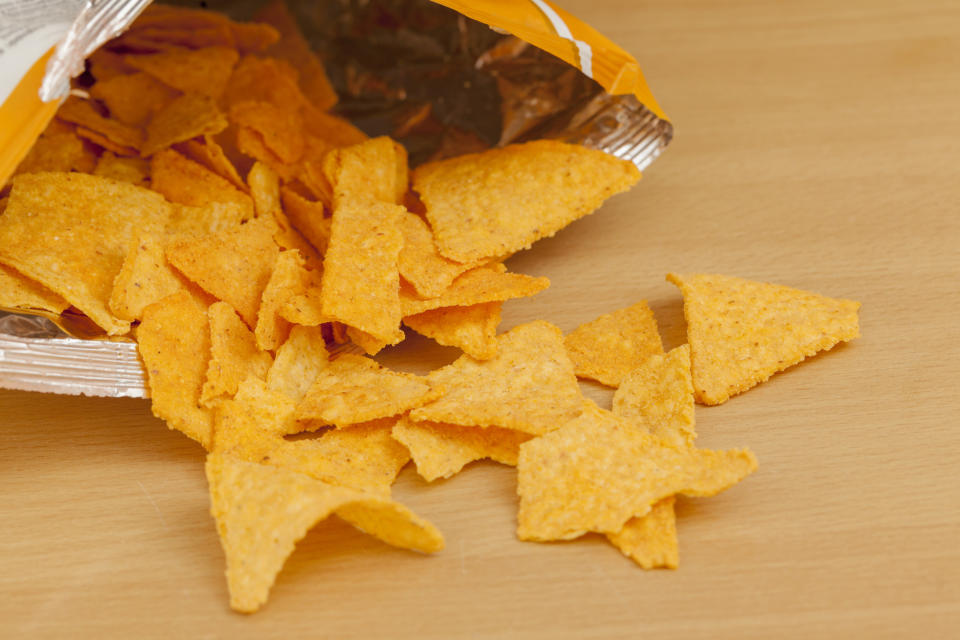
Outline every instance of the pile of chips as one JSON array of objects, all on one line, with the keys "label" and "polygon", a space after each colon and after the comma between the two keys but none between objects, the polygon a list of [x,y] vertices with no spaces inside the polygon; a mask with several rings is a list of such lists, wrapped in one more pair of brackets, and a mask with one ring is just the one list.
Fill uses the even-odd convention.
[{"label": "pile of chips", "polygon": [[[152,5],[129,31],[91,56],[89,89],[68,99],[13,178],[0,207],[0,306],[33,312],[83,315],[109,336],[134,336],[146,370],[154,414],[206,448],[212,510],[225,552],[231,607],[247,613],[259,609],[295,543],[315,524],[333,514],[389,544],[428,553],[445,543],[436,527],[391,498],[391,484],[411,458],[426,481],[453,476],[471,461],[487,458],[518,468],[518,537],[527,541],[566,540],[596,531],[645,568],[678,566],[674,497],[715,495],[753,472],[757,463],[750,450],[711,451],[695,447],[694,399],[717,404],[822,349],[857,336],[857,304],[761,283],[714,275],[668,276],[683,290],[690,343],[664,354],[654,318],[644,301],[601,317],[567,334],[541,320],[497,334],[503,301],[537,294],[549,281],[508,271],[503,260],[591,211],[641,177],[633,164],[578,146],[542,140],[429,163],[409,171],[404,147],[387,138],[372,139],[328,111],[338,98],[283,4],[272,3],[261,14],[266,23],[238,24],[218,14]],[[403,326],[464,352],[458,360],[425,376],[390,371],[369,356],[404,339]],[[602,409],[581,394],[578,376],[616,387],[612,410]]]}]

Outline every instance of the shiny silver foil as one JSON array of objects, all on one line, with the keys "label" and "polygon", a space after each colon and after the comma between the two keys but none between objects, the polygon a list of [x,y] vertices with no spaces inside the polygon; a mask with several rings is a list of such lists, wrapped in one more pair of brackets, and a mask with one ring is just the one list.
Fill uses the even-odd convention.
[{"label": "shiny silver foil", "polygon": [[[318,51],[341,98],[335,110],[371,135],[391,135],[407,147],[412,165],[510,143],[545,138],[584,144],[630,161],[643,171],[659,156],[672,139],[672,125],[651,112],[633,96],[612,96],[576,69],[508,34],[498,33],[455,12],[424,0],[291,0],[290,5],[310,43]],[[48,319],[0,313],[0,388],[115,397],[149,397],[141,364],[134,342],[77,339],[66,335]],[[60,99],[70,90],[70,79],[83,73],[85,57],[129,26],[150,0],[89,0],[50,61],[40,95],[45,100]],[[201,6],[223,11],[236,19],[254,19],[258,1],[209,0]],[[199,7],[202,3],[181,1],[174,4]]]}]

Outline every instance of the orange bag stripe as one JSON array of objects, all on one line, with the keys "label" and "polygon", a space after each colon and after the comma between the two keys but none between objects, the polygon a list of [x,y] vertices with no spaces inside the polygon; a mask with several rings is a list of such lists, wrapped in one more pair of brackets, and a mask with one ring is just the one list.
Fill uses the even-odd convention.
[{"label": "orange bag stripe", "polygon": [[53,52],[52,48],[32,66],[0,107],[0,185],[5,184],[53,116],[59,106],[59,102],[43,103],[39,98],[38,94],[45,71],[47,62]]}]

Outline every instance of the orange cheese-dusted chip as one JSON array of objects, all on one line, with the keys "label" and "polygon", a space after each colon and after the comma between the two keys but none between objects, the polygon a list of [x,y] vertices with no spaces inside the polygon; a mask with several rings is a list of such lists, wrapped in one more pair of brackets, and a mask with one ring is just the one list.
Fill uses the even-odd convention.
[{"label": "orange cheese-dusted chip", "polygon": [[330,483],[386,495],[400,470],[409,460],[407,449],[393,439],[390,432],[395,420],[389,419],[323,432],[318,437],[291,441],[285,439],[282,434],[291,431],[290,424],[293,409],[291,405],[279,400],[257,378],[250,378],[241,385],[235,398],[224,402],[217,408],[214,433],[214,450],[222,451],[249,461],[284,467]]},{"label": "orange cheese-dusted chip", "polygon": [[298,86],[296,71],[283,61],[268,57],[244,56],[235,67],[220,101],[225,108],[246,101],[266,102],[285,110],[298,111],[307,103]]},{"label": "orange cheese-dusted chip", "polygon": [[247,176],[247,183],[254,202],[254,206],[257,216],[271,215],[275,210],[281,209],[279,187],[279,176],[267,166],[256,161]]},{"label": "orange cheese-dusted chip", "polygon": [[609,197],[630,187],[640,179],[640,173],[632,163],[579,145],[543,140],[470,154],[426,164],[416,169],[413,176],[413,187],[426,206],[426,213],[441,253],[448,258],[463,262],[509,254],[528,247],[538,239],[551,236],[571,222],[594,211]]},{"label": "orange cheese-dusted chip", "polygon": [[127,64],[150,75],[169,87],[183,92],[200,94],[216,99],[223,93],[233,68],[239,59],[239,55],[235,49],[229,47],[215,46],[192,50],[188,49],[178,49],[147,55],[129,55],[124,59]]},{"label": "orange cheese-dusted chip", "polygon": [[318,373],[313,384],[297,408],[297,418],[301,420],[311,420],[339,426],[346,426],[397,415],[436,399],[442,394],[443,388],[413,374],[392,371],[381,366],[370,358],[347,353],[332,361]]},{"label": "orange cheese-dusted chip", "polygon": [[689,345],[682,345],[663,355],[653,355],[642,365],[627,375],[615,393],[613,399],[613,412],[641,428],[664,439],[671,440],[678,445],[692,445],[696,437],[693,392]]},{"label": "orange cheese-dusted chip", "polygon": [[146,128],[146,139],[141,148],[141,155],[148,156],[174,144],[200,136],[217,134],[227,128],[228,122],[223,113],[218,109],[214,100],[202,94],[190,93],[173,99],[153,116]]},{"label": "orange cheese-dusted chip", "polygon": [[320,281],[317,276],[322,277],[322,273],[311,271],[305,292],[290,298],[281,308],[279,312],[282,318],[293,324],[308,326],[316,326],[333,320],[323,314]]},{"label": "orange cheese-dusted chip", "polygon": [[145,307],[185,288],[185,283],[177,273],[168,265],[164,255],[164,244],[159,235],[140,234],[131,242],[122,266],[113,283],[113,287],[108,302],[110,310],[119,318],[129,321],[140,320]]},{"label": "orange cheese-dusted chip", "polygon": [[300,233],[321,253],[325,253],[329,243],[333,219],[325,217],[324,203],[317,201],[310,201],[288,187],[282,187],[280,191],[284,211],[293,226]]},{"label": "orange cheese-dusted chip", "polygon": [[434,402],[413,410],[410,415],[414,421],[446,422],[466,426],[496,426],[537,435],[556,429],[583,411],[584,399],[573,371],[573,367],[563,347],[561,333],[555,326],[543,321],[536,321],[515,327],[499,337],[496,356],[486,361],[478,361],[465,354],[452,364],[432,372],[428,377],[429,383],[445,387],[446,394]]},{"label": "orange cheese-dusted chip", "polygon": [[297,111],[278,107],[268,102],[260,101],[246,101],[233,104],[229,112],[230,121],[242,127],[251,129],[259,135],[267,149],[282,163],[290,165],[299,162],[304,151],[303,124]]},{"label": "orange cheese-dusted chip", "polygon": [[348,195],[369,197],[381,201],[397,204],[401,203],[408,187],[407,153],[403,146],[387,137],[382,136],[364,141],[351,146],[333,150],[326,154],[323,160],[323,170],[326,178],[333,190],[335,205],[338,198]]},{"label": "orange cheese-dusted chip", "polygon": [[674,506],[676,500],[675,496],[669,496],[653,504],[649,513],[644,516],[630,519],[619,532],[607,534],[608,539],[625,555],[632,559],[645,569],[661,567],[676,569],[679,563],[679,554],[676,521]]},{"label": "orange cheese-dusted chip", "polygon": [[138,157],[120,157],[109,151],[105,151],[98,160],[92,172],[95,175],[123,181],[140,186],[148,186],[150,181],[150,166],[148,161]]},{"label": "orange cheese-dusted chip", "polygon": [[328,365],[329,357],[322,331],[319,327],[294,326],[285,342],[277,351],[274,362],[267,374],[267,386],[270,390],[283,393],[297,404],[303,399],[321,371]]},{"label": "orange cheese-dusted chip", "polygon": [[280,310],[292,296],[302,294],[305,290],[309,275],[306,271],[303,258],[295,251],[282,251],[277,258],[269,280],[264,290],[258,314],[255,332],[257,347],[263,350],[275,350],[286,340],[291,324],[280,315]]},{"label": "orange cheese-dusted chip", "polygon": [[515,467],[520,445],[534,436],[525,433],[496,427],[467,427],[443,423],[414,422],[403,416],[392,429],[393,437],[406,446],[417,467],[418,472],[428,483],[438,478],[448,478],[459,472],[469,462],[486,458]]},{"label": "orange cheese-dusted chip", "polygon": [[632,370],[644,363],[650,356],[664,353],[655,318],[644,300],[628,307],[606,314],[580,326],[565,337],[565,345],[579,377],[590,378],[612,387],[619,386],[624,377]]},{"label": "orange cheese-dusted chip", "polygon": [[114,281],[128,252],[130,243],[137,233],[158,233],[162,231],[171,212],[171,205],[157,193],[122,182],[85,174],[52,172],[20,175],[13,179],[9,203],[0,220],[0,260],[65,298],[111,335],[121,335],[129,331],[129,323],[115,316],[107,307]]},{"label": "orange cheese-dusted chip", "polygon": [[347,335],[352,342],[363,350],[367,355],[375,355],[388,346],[387,343],[356,328],[347,326],[345,330]]},{"label": "orange cheese-dusted chip", "polygon": [[[71,305],[60,296],[38,283],[24,276],[15,270],[0,263],[0,308],[46,311],[54,314],[58,314]],[[2,206],[0,206],[0,215],[2,215]]]},{"label": "orange cheese-dusted chip", "polygon": [[158,80],[149,74],[140,72],[112,76],[105,79],[98,78],[96,83],[90,88],[90,95],[104,104],[112,116],[122,123],[137,128],[143,128],[155,114],[179,94],[176,90]]},{"label": "orange cheese-dusted chip", "polygon": [[420,298],[434,298],[443,294],[456,277],[475,267],[480,266],[481,262],[461,263],[450,260],[440,255],[433,239],[433,235],[429,227],[421,217],[408,211],[401,218],[401,228],[404,238],[404,244],[399,257],[399,270],[403,279],[411,285]]},{"label": "orange cheese-dusted chip", "polygon": [[355,145],[367,140],[368,136],[362,131],[343,118],[317,110],[307,104],[302,111],[304,125],[311,139],[311,146],[320,146],[321,143],[334,148]]},{"label": "orange cheese-dusted chip", "polygon": [[[692,447],[696,437],[695,426],[693,388],[690,370],[690,358],[689,345],[683,345],[664,355],[652,355],[645,364],[628,374],[614,395],[613,412],[631,423],[636,427],[678,447]],[[671,496],[654,504],[649,514],[629,520],[619,532],[607,534],[608,539],[627,556],[646,569],[658,567],[677,568],[679,558],[673,505],[675,498]]]},{"label": "orange cheese-dusted chip", "polygon": [[211,356],[206,372],[206,380],[201,391],[200,402],[201,406],[214,407],[222,400],[235,394],[241,382],[251,376],[264,380],[272,363],[271,355],[258,349],[252,333],[229,304],[222,302],[216,302],[208,308],[211,346]]},{"label": "orange cheese-dusted chip", "polygon": [[674,446],[638,429],[622,418],[594,406],[560,428],[521,445],[518,463],[518,492],[520,499],[518,518],[518,536],[524,540],[558,540],[575,538],[587,532],[618,533],[630,518],[646,515],[655,502],[678,493],[695,497],[712,496],[735,484],[756,469],[756,459],[748,449],[716,451]]},{"label": "orange cheese-dusted chip", "polygon": [[460,348],[465,353],[478,360],[488,360],[496,354],[497,348],[496,330],[501,318],[502,302],[489,302],[470,306],[448,307],[430,310],[404,318],[403,322],[416,332],[431,338],[442,345]]},{"label": "orange cheese-dusted chip", "polygon": [[298,166],[285,163],[272,151],[267,147],[261,134],[250,127],[236,126],[230,128],[236,132],[236,147],[239,152],[270,167],[284,181],[290,181],[296,178],[298,174]]},{"label": "orange cheese-dusted chip", "polygon": [[[130,126],[116,119],[107,117],[100,113],[91,101],[71,96],[60,106],[57,112],[57,117],[62,120],[73,123],[89,131],[102,136],[122,149],[128,149],[139,150],[143,142],[143,136],[141,130]],[[78,129],[78,135],[82,134],[82,130]]]},{"label": "orange cheese-dusted chip", "polygon": [[154,154],[151,159],[151,189],[163,194],[169,201],[194,206],[203,206],[211,202],[230,203],[238,208],[240,220],[245,220],[253,217],[254,209],[253,202],[250,197],[233,186],[230,182],[203,166],[170,149],[166,149]]},{"label": "orange cheese-dusted chip", "polygon": [[494,265],[475,268],[462,274],[438,297],[424,300],[417,297],[406,287],[400,288],[400,299],[402,314],[406,317],[443,307],[468,306],[489,302],[502,301],[509,299],[534,295],[549,286],[549,280],[544,277],[533,277],[521,274],[507,272],[505,267],[499,263]]},{"label": "orange cheese-dusted chip", "polygon": [[274,240],[279,247],[284,250],[297,250],[304,259],[306,267],[312,274],[317,274],[316,283],[319,287],[319,275],[322,271],[323,258],[316,247],[310,242],[305,237],[292,223],[282,209],[274,209],[271,214],[275,223]]},{"label": "orange cheese-dusted chip", "polygon": [[357,328],[388,344],[395,344],[403,340],[404,334],[400,328],[401,314],[397,260],[403,241],[398,225],[404,207],[388,203],[349,199],[345,199],[334,209],[330,243],[325,256],[321,292],[323,314],[329,318]]},{"label": "orange cheese-dusted chip", "polygon": [[254,19],[271,25],[280,33],[280,39],[266,50],[266,54],[280,58],[286,61],[299,71],[299,83],[304,96],[318,109],[326,111],[336,104],[338,97],[332,86],[321,61],[312,50],[301,32],[295,19],[291,14],[285,0],[272,0],[259,10]]},{"label": "orange cheese-dusted chip", "polygon": [[167,259],[176,269],[213,296],[230,304],[240,315],[249,327],[255,327],[262,294],[270,278],[279,250],[272,238],[272,228],[267,219],[259,218],[242,225],[238,229],[217,234],[173,243],[167,250]]},{"label": "orange cheese-dusted chip", "polygon": [[95,153],[72,130],[67,132],[44,135],[39,138],[15,170],[14,175],[22,173],[32,173],[50,171],[71,171],[88,172],[92,171],[97,161]]},{"label": "orange cheese-dusted chip", "polygon": [[212,413],[198,405],[210,353],[210,335],[206,309],[189,291],[180,291],[146,307],[143,311],[143,319],[137,330],[138,351],[144,363],[152,401],[153,415],[166,421],[169,427],[180,431],[209,449],[211,444]]},{"label": "orange cheese-dusted chip", "polygon": [[254,612],[265,603],[275,579],[298,541],[317,523],[335,514],[366,533],[392,545],[424,552],[433,552],[444,548],[443,537],[435,527],[392,499],[332,485],[293,471],[244,461],[222,453],[212,453],[207,458],[206,473],[210,487],[211,508],[227,561],[227,581],[232,609],[243,612]]},{"label": "orange cheese-dusted chip", "polygon": [[246,210],[234,202],[216,202],[212,201],[197,207],[187,205],[175,204],[174,209],[167,227],[167,232],[176,236],[201,236],[218,233],[222,231],[233,231],[239,229],[245,218]]},{"label": "orange cheese-dusted chip", "polygon": [[210,135],[204,135],[175,145],[175,149],[190,159],[206,167],[221,177],[225,178],[234,186],[242,191],[246,191],[248,187],[239,174],[236,168],[227,156],[221,145]]},{"label": "orange cheese-dusted chip", "polygon": [[751,281],[735,277],[709,274],[669,275],[667,279],[681,288],[684,299],[684,310],[691,353],[695,394],[698,402],[715,405],[766,380],[775,373],[783,370],[822,350],[828,350],[840,342],[851,340],[859,336],[858,313],[860,302],[831,298],[779,285]]}]

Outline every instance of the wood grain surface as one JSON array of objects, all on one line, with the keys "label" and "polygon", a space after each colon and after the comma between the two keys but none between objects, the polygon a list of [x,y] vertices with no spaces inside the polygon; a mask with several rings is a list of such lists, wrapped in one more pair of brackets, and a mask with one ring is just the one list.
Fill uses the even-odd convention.
[{"label": "wood grain surface", "polygon": [[[660,102],[676,123],[676,140],[633,191],[509,262],[513,270],[550,277],[553,286],[533,299],[506,303],[503,328],[541,317],[565,329],[643,298],[650,300],[669,348],[685,342],[680,294],[663,279],[667,271],[710,271],[770,281],[862,301],[862,338],[814,358],[719,407],[697,407],[701,446],[753,448],[760,471],[719,497],[678,502],[681,559],[678,571],[642,571],[598,535],[555,545],[515,540],[515,469],[478,462],[453,479],[427,485],[408,467],[394,493],[445,532],[448,549],[430,558],[391,548],[340,523],[324,523],[298,545],[261,612],[247,617],[228,610],[223,557],[211,519],[201,449],[151,416],[147,402],[0,392],[0,637],[628,638],[956,637],[960,623],[960,318],[960,4],[950,1],[753,2],[566,0],[561,4],[637,55]],[[454,359],[455,352],[413,337],[382,360],[392,366],[420,372]],[[610,392],[585,384],[595,400],[610,402]]]}]

